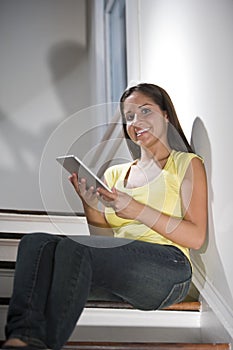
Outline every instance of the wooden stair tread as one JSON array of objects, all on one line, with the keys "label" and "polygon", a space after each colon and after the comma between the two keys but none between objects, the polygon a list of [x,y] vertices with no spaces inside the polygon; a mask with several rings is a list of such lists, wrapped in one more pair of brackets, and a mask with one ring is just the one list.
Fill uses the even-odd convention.
[{"label": "wooden stair tread", "polygon": [[[121,302],[98,301],[88,301],[85,307],[88,308],[93,308],[120,309],[134,309],[133,306],[127,303]],[[175,304],[174,304],[162,310],[181,311],[200,311],[201,309],[201,303],[197,301],[187,302],[186,301]],[[0,305],[9,305],[10,298],[4,297],[0,297]]]},{"label": "wooden stair tread", "polygon": [[[99,308],[118,309],[134,309],[133,306],[127,303],[122,302],[118,302],[98,301],[88,301],[86,305],[87,308]],[[185,301],[178,303],[170,306],[164,309],[165,310],[184,311],[200,311],[201,309],[201,303],[198,301]]]},{"label": "wooden stair tread", "polygon": [[132,350],[146,350],[150,349],[151,350],[155,349],[168,350],[174,349],[193,350],[193,349],[206,350],[210,349],[217,350],[230,350],[229,344],[225,343],[218,344],[206,343],[126,343],[108,342],[104,343],[96,342],[76,342],[74,343],[69,343],[61,349],[68,350]]}]

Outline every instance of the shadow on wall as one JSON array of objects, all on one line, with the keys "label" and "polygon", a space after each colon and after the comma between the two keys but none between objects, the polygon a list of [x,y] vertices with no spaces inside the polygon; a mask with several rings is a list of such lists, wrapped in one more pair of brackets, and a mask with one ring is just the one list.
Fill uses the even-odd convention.
[{"label": "shadow on wall", "polygon": [[[198,116],[193,123],[191,140],[191,144],[196,153],[203,157],[207,176],[208,186],[208,229],[206,242],[199,251],[192,251],[192,258],[203,276],[215,289],[221,296],[221,288],[224,292],[224,296],[226,296],[228,305],[233,305],[233,300],[222,262],[216,243],[216,237],[213,214],[214,192],[212,185],[212,159],[211,146],[207,131],[203,122]],[[204,288],[203,284],[202,288]]]},{"label": "shadow on wall", "polygon": [[77,42],[67,40],[58,43],[52,46],[49,50],[47,60],[51,76],[57,96],[67,116],[69,116],[79,110],[88,106],[89,97],[88,99],[89,83],[89,73],[87,67],[87,50]]},{"label": "shadow on wall", "polygon": [[[47,211],[76,212],[83,212],[82,206],[67,178],[68,174],[65,174],[65,181],[60,178],[61,170],[55,159],[58,155],[66,154],[67,148],[71,147],[74,137],[78,139],[79,135],[86,123],[82,112],[80,116],[78,113],[88,106],[89,77],[88,68],[87,51],[85,47],[77,42],[70,40],[66,40],[55,44],[51,46],[47,54],[47,61],[55,94],[63,110],[63,119],[58,122],[52,131],[48,136],[47,143],[44,145],[43,154],[40,160],[40,191],[44,207]],[[84,153],[89,149],[82,145],[82,149]],[[49,169],[49,178],[47,169]],[[76,122],[72,123],[73,119]]]},{"label": "shadow on wall", "polygon": [[[52,46],[48,53],[47,61],[53,84],[52,88],[48,85],[32,99],[30,95],[23,105],[23,116],[30,124],[36,119],[37,130],[32,131],[20,124],[18,119],[14,122],[14,118],[19,118],[21,114],[16,111],[15,115],[9,116],[4,110],[0,110],[0,129],[1,135],[0,146],[1,163],[0,167],[1,173],[1,180],[0,187],[1,197],[0,208],[14,209],[43,210],[43,205],[41,201],[39,183],[39,169],[42,152],[52,133],[63,120],[72,113],[86,105],[85,94],[89,86],[82,82],[87,80],[85,76],[87,63],[85,61],[85,48],[80,46],[77,42],[71,41],[64,41]],[[61,106],[54,106],[49,96],[53,95],[53,89]],[[21,82],[22,86],[27,83],[27,76],[24,81]]]},{"label": "shadow on wall", "polygon": [[48,135],[52,130],[52,125],[50,125],[42,132],[35,134],[23,128],[2,110],[1,109],[0,114],[1,145],[0,150],[1,163],[0,167],[1,175],[1,181],[0,185],[1,199],[0,207],[6,209],[27,209],[31,210],[36,209],[41,206],[38,175],[38,170],[42,149],[47,140]]}]

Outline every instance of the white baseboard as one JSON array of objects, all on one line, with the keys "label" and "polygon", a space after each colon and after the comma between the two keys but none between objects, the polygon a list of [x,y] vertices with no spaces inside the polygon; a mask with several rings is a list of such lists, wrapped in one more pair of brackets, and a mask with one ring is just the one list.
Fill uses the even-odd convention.
[{"label": "white baseboard", "polygon": [[226,342],[229,342],[233,347],[233,311],[226,303],[215,287],[194,260],[192,261],[193,265],[193,282],[199,291],[202,299],[203,309],[201,315],[201,326],[204,339],[205,338],[209,341],[215,342],[221,339]]}]

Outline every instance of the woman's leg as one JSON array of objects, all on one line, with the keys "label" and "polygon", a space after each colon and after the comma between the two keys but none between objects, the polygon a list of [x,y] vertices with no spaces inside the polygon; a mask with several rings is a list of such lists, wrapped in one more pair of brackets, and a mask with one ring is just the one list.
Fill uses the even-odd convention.
[{"label": "woman's leg", "polygon": [[[47,345],[55,350],[60,349],[70,336],[84,307],[90,291],[103,291],[103,295],[108,295],[110,299],[125,300],[137,308],[147,310],[154,310],[182,300],[187,294],[191,278],[191,268],[188,259],[177,249],[173,247],[128,240],[105,237],[93,236],[91,237],[79,237],[77,242],[67,238],[59,243],[56,248],[53,281],[47,305],[46,314],[48,324]],[[57,288],[62,285],[62,289]]]},{"label": "woman's leg", "polygon": [[13,338],[20,339],[25,343],[46,348],[46,321],[44,314],[47,302],[47,298],[53,272],[54,253],[58,242],[63,239],[57,236],[41,233],[36,233],[24,236],[20,243],[18,251],[16,266],[13,292],[10,303],[8,313],[6,329],[6,339]]},{"label": "woman's leg", "polygon": [[174,247],[165,245],[153,244],[140,241],[132,241],[127,244],[123,244],[119,247],[107,249],[92,249],[93,273],[92,285],[107,291],[128,302],[136,308],[146,310],[155,310],[172,304],[181,301],[187,294],[190,285],[192,272],[190,263],[181,251]]},{"label": "woman's leg", "polygon": [[[126,243],[126,239],[121,242],[110,237],[92,236],[78,236],[72,238],[65,238],[57,245],[54,260],[54,265],[53,278],[47,303],[46,311],[47,327],[47,346],[55,350],[59,350],[68,340],[84,308],[92,288],[93,274],[93,269],[96,264],[102,263],[100,258],[94,254],[94,250],[104,255],[108,249],[114,245],[118,246]],[[113,298],[119,300],[120,298],[116,296],[110,291],[103,291],[102,287],[97,291],[102,294],[104,299],[106,295],[111,299]],[[105,269],[105,265],[101,265],[100,271]],[[115,267],[112,266],[113,274]],[[98,275],[97,279],[101,278]],[[94,290],[96,291],[95,285]]]},{"label": "woman's leg", "polygon": [[9,308],[6,329],[6,335],[7,339],[21,340],[27,344],[42,348],[49,347],[55,349],[60,349],[63,344],[67,341],[85,305],[90,290],[92,275],[92,263],[90,254],[92,237],[87,236],[83,237],[78,237],[78,241],[84,239],[85,243],[81,244],[65,237],[62,238],[57,236],[40,233],[25,236],[21,241],[19,247],[16,267],[13,293]]},{"label": "woman's leg", "polygon": [[85,245],[80,244],[68,238],[66,238],[57,245],[54,260],[54,269],[53,278],[49,295],[45,314],[47,321],[47,345],[54,350],[59,350],[66,342],[71,334],[86,303],[90,289],[92,277],[92,261],[90,253],[90,247]]},{"label": "woman's leg", "polygon": [[[191,277],[191,267],[186,257],[177,248],[136,241],[95,236],[78,237],[78,243],[68,238],[61,238],[41,234],[35,239],[31,238],[21,244],[18,261],[14,292],[9,312],[7,331],[8,336],[15,337],[36,345],[46,345],[54,350],[58,350],[69,338],[84,307],[91,288],[106,291],[109,295],[131,303],[136,308],[148,310],[156,309],[181,300],[187,293]],[[29,264],[27,272],[25,264],[26,260]]]}]

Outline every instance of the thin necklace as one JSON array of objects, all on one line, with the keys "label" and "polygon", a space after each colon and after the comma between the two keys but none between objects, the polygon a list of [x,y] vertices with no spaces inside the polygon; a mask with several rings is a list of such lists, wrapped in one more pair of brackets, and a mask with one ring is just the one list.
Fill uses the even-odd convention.
[{"label": "thin necklace", "polygon": [[170,151],[165,157],[158,159],[155,161],[153,157],[152,157],[148,163],[148,161],[144,162],[146,161],[142,162],[144,161],[140,160],[135,164],[142,168],[143,167],[145,167],[151,164],[151,162],[160,163],[169,158],[169,157],[171,153]]}]

